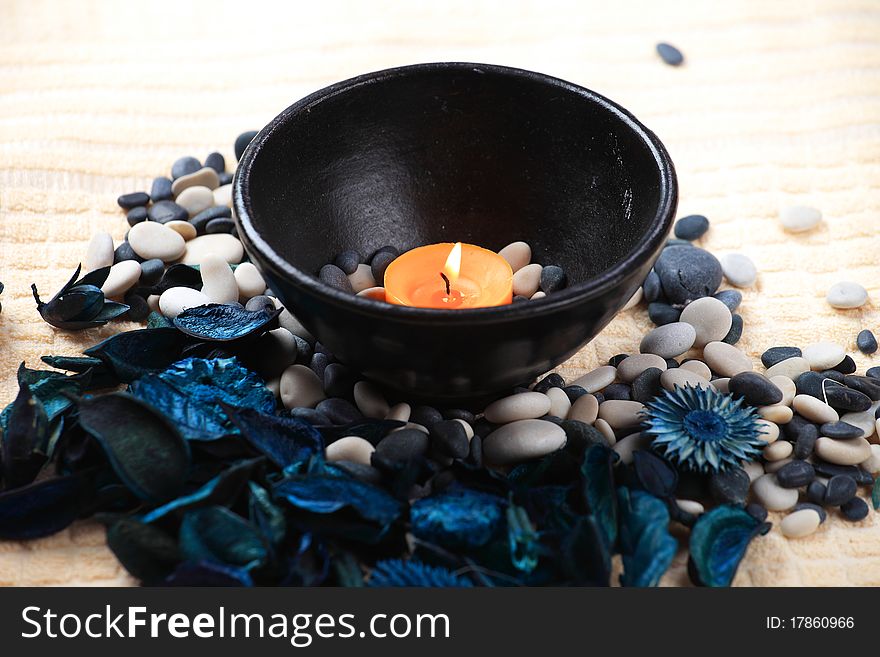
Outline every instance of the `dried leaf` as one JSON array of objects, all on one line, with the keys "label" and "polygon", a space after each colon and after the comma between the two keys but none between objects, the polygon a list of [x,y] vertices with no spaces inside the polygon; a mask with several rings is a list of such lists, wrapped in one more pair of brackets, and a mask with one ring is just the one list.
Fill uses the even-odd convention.
[{"label": "dried leaf", "polygon": [[120,381],[129,383],[147,374],[161,372],[180,359],[182,351],[189,340],[174,328],[147,328],[119,333],[86,350],[85,355],[100,359],[114,372]]},{"label": "dried leaf", "polygon": [[752,539],[760,534],[766,534],[771,527],[770,523],[761,523],[742,508],[730,505],[722,505],[700,515],[691,532],[690,548],[689,572],[695,584],[716,587],[725,587],[730,585]]},{"label": "dried leaf", "polygon": [[52,535],[67,527],[78,517],[83,505],[84,483],[81,475],[75,474],[45,480],[12,490],[0,494],[0,540],[27,540]]},{"label": "dried leaf", "polygon": [[6,429],[2,437],[2,481],[6,489],[16,488],[32,482],[46,459],[50,426],[43,405],[33,394],[29,386],[25,384],[21,384],[16,398],[11,406]]},{"label": "dried leaf", "polygon": [[262,564],[267,556],[267,550],[259,534],[251,524],[225,507],[210,506],[189,511],[184,517],[180,528],[179,543],[181,551],[186,558],[193,561],[209,561],[250,570]]},{"label": "dried leaf", "polygon": [[255,338],[269,330],[277,327],[281,309],[268,312],[263,310],[251,311],[235,306],[223,304],[210,304],[186,309],[173,320],[176,327],[186,335],[199,340],[214,342],[229,342]]},{"label": "dried leaf", "polygon": [[632,587],[656,587],[661,577],[668,569],[675,555],[679,543],[668,532],[670,517],[665,502],[651,494],[638,490],[629,490],[625,486],[617,489],[620,520],[620,544],[624,569],[620,577],[621,585]]},{"label": "dried leaf", "polygon": [[160,528],[134,518],[122,518],[109,527],[107,534],[107,544],[116,557],[129,573],[146,584],[157,583],[171,573],[180,559],[180,555],[176,540]]},{"label": "dried leaf", "polygon": [[472,582],[444,568],[430,565],[418,561],[410,560],[391,559],[378,562],[371,574],[368,585],[372,587],[473,587]]},{"label": "dried leaf", "polygon": [[443,492],[415,501],[411,506],[410,515],[413,535],[421,540],[439,544],[448,548],[471,549],[485,545],[494,538],[504,523],[507,503],[504,499],[494,495],[460,487],[454,487]]},{"label": "dried leaf", "polygon": [[308,423],[298,419],[271,415],[248,408],[237,409],[221,403],[224,412],[245,438],[256,450],[265,455],[281,469],[286,468],[297,463],[306,461],[316,454],[323,454],[323,441],[321,435]]},{"label": "dried leaf", "polygon": [[615,492],[612,468],[617,455],[610,449],[602,445],[594,444],[587,449],[581,470],[584,483],[584,496],[589,508],[594,516],[608,551],[613,551],[617,540],[617,500]]}]

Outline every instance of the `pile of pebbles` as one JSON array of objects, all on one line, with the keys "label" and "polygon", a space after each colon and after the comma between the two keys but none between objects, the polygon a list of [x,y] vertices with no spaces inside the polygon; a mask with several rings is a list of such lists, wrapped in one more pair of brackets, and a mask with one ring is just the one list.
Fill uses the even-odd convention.
[{"label": "pile of pebbles", "polygon": [[[396,246],[388,245],[376,250],[367,260],[356,250],[347,250],[339,254],[334,261],[323,266],[318,273],[318,278],[326,284],[344,292],[384,302],[386,298],[383,286],[385,271],[391,262],[402,254]],[[525,241],[515,241],[497,252],[511,265],[513,273],[513,302],[536,300],[565,288],[569,282],[563,268],[556,265],[543,265],[532,262],[532,249]]]}]

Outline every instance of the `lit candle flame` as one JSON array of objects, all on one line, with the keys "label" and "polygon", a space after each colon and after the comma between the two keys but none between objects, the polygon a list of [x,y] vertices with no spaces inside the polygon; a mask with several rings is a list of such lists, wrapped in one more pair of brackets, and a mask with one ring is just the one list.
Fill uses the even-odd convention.
[{"label": "lit candle flame", "polygon": [[448,279],[450,284],[454,284],[458,280],[461,266],[462,248],[462,244],[459,242],[453,246],[443,268],[443,272]]}]

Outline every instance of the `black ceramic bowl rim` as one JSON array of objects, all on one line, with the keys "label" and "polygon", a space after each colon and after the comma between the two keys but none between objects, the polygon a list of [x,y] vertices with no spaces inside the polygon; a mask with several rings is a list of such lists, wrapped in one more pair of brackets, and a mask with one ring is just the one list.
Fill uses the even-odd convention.
[{"label": "black ceramic bowl rim", "polygon": [[[446,324],[468,324],[507,321],[564,308],[599,296],[622,280],[628,272],[638,267],[653,254],[666,239],[677,203],[677,181],[673,163],[661,141],[628,111],[602,95],[564,80],[536,72],[506,66],[459,62],[443,62],[402,66],[369,73],[336,83],[312,93],[285,109],[255,136],[240,160],[233,182],[233,202],[239,231],[246,244],[261,255],[276,272],[291,280],[298,286],[332,304],[345,307],[351,311],[383,319],[414,323],[432,323],[440,319]],[[524,78],[572,92],[612,113],[640,138],[652,153],[658,169],[660,181],[660,202],[648,229],[625,257],[595,277],[575,284],[541,299],[495,307],[451,310],[410,307],[386,303],[342,292],[320,281],[316,276],[302,271],[281,257],[261,235],[253,224],[249,182],[253,166],[263,147],[291,116],[311,109],[326,100],[359,87],[410,74],[457,69],[493,73]]]}]

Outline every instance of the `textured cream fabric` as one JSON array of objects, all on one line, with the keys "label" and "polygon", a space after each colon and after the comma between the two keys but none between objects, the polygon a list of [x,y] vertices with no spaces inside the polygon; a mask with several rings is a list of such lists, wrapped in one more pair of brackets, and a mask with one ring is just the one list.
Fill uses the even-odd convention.
[{"label": "textured cream fabric", "polygon": [[[40,354],[73,354],[123,326],[72,334],[56,331],[39,320],[28,288],[32,281],[49,297],[72,273],[93,231],[106,230],[121,240],[127,225],[114,200],[118,194],[144,188],[178,156],[220,150],[231,160],[232,140],[240,131],[261,126],[291,102],[328,83],[370,70],[414,62],[454,60],[500,63],[543,71],[593,88],[628,107],[665,141],[677,166],[681,190],[680,214],[704,212],[714,224],[703,244],[717,254],[739,250],[753,258],[761,272],[756,289],[746,291],[741,313],[747,323],[741,346],[756,358],[766,346],[833,340],[852,350],[860,328],[880,329],[880,314],[873,302],[859,311],[832,311],[823,300],[828,286],[844,278],[862,282],[876,301],[880,296],[880,7],[874,0],[693,2],[688,0],[579,1],[568,3],[457,0],[453,2],[148,2],[4,0],[0,5],[0,278],[6,285],[0,322],[0,405],[15,397],[14,369],[22,361],[38,367]],[[831,514],[828,522],[811,538],[788,541],[777,530],[755,541],[735,583],[746,585],[880,584],[880,522],[875,514],[852,526]],[[87,522],[51,538],[24,544],[0,544],[0,584],[131,584],[104,546],[102,529]],[[643,307],[625,313],[560,371],[573,378],[619,352],[633,351],[649,323]],[[777,224],[778,208],[795,203],[816,205],[826,216],[821,228],[801,236],[786,235]],[[681,69],[662,65],[652,50],[659,39],[678,44],[688,59]],[[685,582],[683,554],[664,583]],[[855,354],[861,369],[880,361]]]}]

